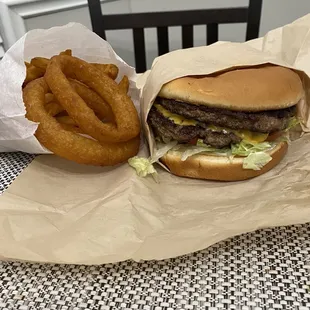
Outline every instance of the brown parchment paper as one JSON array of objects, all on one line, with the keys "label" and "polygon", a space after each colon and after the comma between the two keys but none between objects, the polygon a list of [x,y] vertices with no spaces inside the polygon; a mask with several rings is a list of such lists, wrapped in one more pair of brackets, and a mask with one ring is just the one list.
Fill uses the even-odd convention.
[{"label": "brown parchment paper", "polygon": [[[271,171],[257,178],[243,182],[227,183],[185,179],[176,177],[162,169],[158,169],[160,183],[155,183],[152,178],[139,178],[128,165],[112,168],[85,167],[50,155],[41,155],[35,159],[0,197],[0,256],[4,259],[15,259],[31,261],[59,263],[92,264],[110,263],[128,259],[145,260],[170,258],[205,248],[221,240],[243,233],[267,227],[306,223],[310,221],[310,136],[306,134],[292,143],[284,160]],[[156,59],[151,71],[143,76],[138,84],[143,86],[141,106],[143,119],[145,121],[148,110],[160,88],[167,81],[189,74],[205,74],[233,67],[253,65],[269,62],[293,68],[299,71],[307,88],[310,71],[310,15],[294,23],[270,33],[265,38],[244,44],[221,42],[212,46],[174,52]],[[309,119],[308,99],[300,104],[299,110],[304,120],[304,130],[307,131]],[[147,137],[152,150],[154,142],[148,132]],[[146,146],[141,152],[140,156],[149,156]],[[276,53],[271,51],[274,43],[278,49]],[[268,49],[264,50],[264,42],[268,42]],[[295,57],[284,56],[294,53]]]}]

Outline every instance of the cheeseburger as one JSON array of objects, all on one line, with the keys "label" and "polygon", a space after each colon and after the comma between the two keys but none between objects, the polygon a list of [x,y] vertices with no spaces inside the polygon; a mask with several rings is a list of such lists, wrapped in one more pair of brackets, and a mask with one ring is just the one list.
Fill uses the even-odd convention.
[{"label": "cheeseburger", "polygon": [[244,68],[207,76],[189,76],[173,80],[162,87],[148,114],[148,123],[156,139],[158,145],[168,150],[159,160],[175,175],[194,178],[227,181],[243,180],[255,177],[268,171],[277,165],[285,155],[288,147],[286,137],[289,129],[298,123],[296,116],[296,105],[304,96],[303,86],[298,74],[291,70],[283,67],[272,65],[265,65],[256,67]]}]

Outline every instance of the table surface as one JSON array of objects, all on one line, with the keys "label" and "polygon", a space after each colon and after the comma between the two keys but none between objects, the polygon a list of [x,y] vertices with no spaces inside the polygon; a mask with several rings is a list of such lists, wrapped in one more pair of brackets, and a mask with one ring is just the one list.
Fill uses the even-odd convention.
[{"label": "table surface", "polygon": [[[71,310],[84,309],[148,309],[161,310],[184,309],[237,309],[252,310],[268,309],[303,310],[310,309],[310,224],[261,230],[223,241],[203,251],[169,260],[139,263],[130,261],[111,265],[91,266],[34,264],[15,262],[0,262],[0,309],[16,310],[53,309]],[[0,154],[0,193],[5,191],[23,169],[33,160],[34,156],[20,153]]]}]

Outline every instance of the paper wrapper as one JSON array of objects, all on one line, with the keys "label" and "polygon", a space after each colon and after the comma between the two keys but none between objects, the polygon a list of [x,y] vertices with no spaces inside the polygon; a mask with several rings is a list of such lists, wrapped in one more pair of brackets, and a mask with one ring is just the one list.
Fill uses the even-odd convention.
[{"label": "paper wrapper", "polygon": [[39,143],[34,134],[38,125],[30,121],[25,118],[25,109],[22,97],[22,91],[21,87],[26,75],[26,69],[23,61],[29,61],[34,57],[52,57],[67,49],[71,49],[74,57],[75,56],[89,62],[104,63],[112,63],[117,65],[119,68],[118,82],[126,74],[130,81],[130,86],[129,93],[138,109],[139,99],[139,92],[135,86],[136,78],[135,69],[126,64],[114,51],[108,42],[105,41],[81,24],[75,23],[70,23],[61,27],[55,27],[46,30],[40,29],[31,31],[26,34],[17,42],[13,45],[0,62],[0,91],[1,95],[0,102],[0,152],[13,151],[20,151],[37,154],[51,153]]},{"label": "paper wrapper", "polygon": [[[40,156],[29,165],[0,198],[0,253],[3,259],[17,259],[42,262],[88,264],[99,264],[116,262],[128,259],[147,260],[170,258],[202,249],[224,239],[261,228],[310,222],[310,139],[306,134],[291,145],[285,159],[271,171],[257,178],[242,182],[225,183],[179,178],[159,168],[159,184],[151,178],[140,178],[136,176],[134,170],[127,165],[111,168],[84,167],[49,154]],[[270,33],[265,38],[244,44],[219,43],[213,46],[175,52],[156,59],[151,72],[140,79],[139,86],[146,84],[143,90],[142,109],[144,120],[151,104],[162,84],[174,78],[190,74],[205,74],[237,66],[244,66],[270,62],[298,69],[301,75],[310,74],[310,63],[305,60],[310,58],[310,15],[293,24]],[[305,100],[298,108],[305,121],[305,131],[308,127],[308,104]],[[256,50],[250,46],[254,45],[265,52]],[[304,80],[307,87],[308,76],[304,75]],[[150,145],[155,145],[148,134]],[[143,149],[140,155],[149,155]]]},{"label": "paper wrapper", "polygon": [[150,109],[161,88],[165,83],[184,76],[195,75],[206,75],[238,68],[256,66],[267,64],[273,64],[283,66],[295,70],[300,76],[306,90],[305,99],[301,100],[298,106],[298,115],[302,120],[303,131],[308,132],[310,129],[310,94],[309,90],[310,84],[310,32],[310,15],[309,15],[283,28],[277,29],[267,34],[265,38],[243,43],[219,42],[211,46],[180,50],[164,55],[156,59],[153,64],[152,70],[148,72],[138,80],[137,85],[143,88],[142,95],[142,118],[151,155],[155,154],[156,148],[156,143],[147,122],[147,117]]}]

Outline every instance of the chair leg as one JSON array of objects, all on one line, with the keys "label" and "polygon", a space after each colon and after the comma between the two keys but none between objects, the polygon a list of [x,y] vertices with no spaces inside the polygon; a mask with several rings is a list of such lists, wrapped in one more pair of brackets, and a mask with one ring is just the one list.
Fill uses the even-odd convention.
[{"label": "chair leg", "polygon": [[146,71],[146,57],[145,40],[144,29],[142,28],[135,28],[133,30],[134,50],[135,56],[136,72],[138,73],[142,73]]},{"label": "chair leg", "polygon": [[260,22],[261,18],[262,4],[262,0],[250,0],[248,12],[248,18],[246,36],[246,41],[258,38],[259,36]]},{"label": "chair leg", "polygon": [[213,23],[207,25],[207,45],[213,44],[214,43],[218,41],[219,24]]},{"label": "chair leg", "polygon": [[189,48],[193,47],[194,43],[193,44],[194,38],[194,34],[193,25],[186,25],[182,26],[182,46],[185,50],[185,48]]},{"label": "chair leg", "polygon": [[103,39],[106,40],[106,36],[104,28],[104,22],[102,14],[101,6],[100,1],[96,0],[88,0],[88,4],[90,16],[91,18],[92,28],[95,33]]}]

